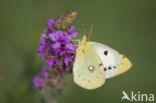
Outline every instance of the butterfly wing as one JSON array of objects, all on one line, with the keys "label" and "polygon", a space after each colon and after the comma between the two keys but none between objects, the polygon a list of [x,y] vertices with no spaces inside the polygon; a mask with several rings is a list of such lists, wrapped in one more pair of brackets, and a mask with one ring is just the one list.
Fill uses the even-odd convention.
[{"label": "butterfly wing", "polygon": [[105,79],[104,74],[102,62],[100,58],[94,49],[90,47],[90,42],[85,42],[87,43],[83,43],[78,46],[76,53],[76,58],[74,64],[73,72],[74,76],[74,82],[83,88],[91,90],[92,89],[98,88],[99,87],[104,84]]},{"label": "butterfly wing", "polygon": [[100,57],[103,63],[104,67],[105,74],[105,78],[110,78],[116,76],[125,72],[129,70],[132,64],[131,64],[130,60],[123,55],[118,53],[118,52],[111,48],[103,44],[102,44],[95,42],[90,42],[91,47],[95,50]]}]

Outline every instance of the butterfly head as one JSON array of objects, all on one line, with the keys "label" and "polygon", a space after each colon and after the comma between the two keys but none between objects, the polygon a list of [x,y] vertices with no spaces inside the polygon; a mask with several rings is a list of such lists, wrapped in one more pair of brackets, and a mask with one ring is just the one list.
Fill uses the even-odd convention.
[{"label": "butterfly head", "polygon": [[83,42],[85,42],[89,41],[88,35],[86,33],[83,37]]}]

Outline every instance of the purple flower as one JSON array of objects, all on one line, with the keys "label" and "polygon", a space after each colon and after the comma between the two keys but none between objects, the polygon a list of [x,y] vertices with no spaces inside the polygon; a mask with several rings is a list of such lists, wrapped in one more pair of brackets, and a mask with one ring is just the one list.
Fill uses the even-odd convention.
[{"label": "purple flower", "polygon": [[60,64],[60,60],[55,57],[51,57],[53,58],[47,58],[46,61],[48,63],[48,67],[51,68],[55,62],[59,67],[61,63]]},{"label": "purple flower", "polygon": [[70,35],[64,35],[62,31],[57,31],[57,32],[50,34],[49,35],[50,39],[54,41],[55,42],[70,42],[72,38]]},{"label": "purple flower", "polygon": [[51,33],[52,33],[52,32],[51,28],[47,28],[49,29],[44,30],[44,34],[47,35]]},{"label": "purple flower", "polygon": [[47,70],[45,66],[43,66],[41,74],[43,79],[47,79],[46,78],[48,74]]},{"label": "purple flower", "polygon": [[[69,71],[69,66],[70,66],[72,61],[74,61],[76,49],[76,46],[73,45],[71,39],[72,41],[72,38],[77,36],[78,32],[74,30],[75,28],[76,27],[72,26],[66,31],[56,30],[58,29],[54,28],[55,21],[53,19],[49,19],[49,21],[45,23],[48,27],[48,29],[44,31],[45,35],[41,35],[40,38],[41,42],[39,46],[39,50],[37,51],[39,56],[45,59],[48,65],[48,67],[53,69],[53,67],[62,68],[59,70],[60,69],[56,69],[63,74]],[[44,80],[43,78],[45,76],[42,76],[42,78],[38,79],[40,78],[38,77],[34,78],[34,85],[39,86],[41,86],[41,83],[38,81]],[[64,65],[66,66],[63,66]],[[43,83],[42,84],[43,86]]]},{"label": "purple flower", "polygon": [[37,52],[40,57],[41,57],[45,54],[46,50],[46,46],[41,44],[39,46],[39,50]]},{"label": "purple flower", "polygon": [[68,66],[68,62],[72,61],[72,60],[69,56],[65,56],[65,60],[64,61],[66,65],[67,66]]},{"label": "purple flower", "polygon": [[64,33],[71,36],[72,37],[76,37],[78,34],[78,32],[73,30],[76,28],[73,26],[71,26],[69,30],[66,32]]},{"label": "purple flower", "polygon": [[41,75],[43,76],[40,77],[36,76],[35,78],[34,76],[33,83],[35,87],[40,87],[41,89],[44,88],[45,84],[46,76],[47,78],[48,73],[45,66],[43,66]]},{"label": "purple flower", "polygon": [[67,73],[68,71],[69,73],[69,69],[67,68],[58,68],[58,72],[59,70],[62,74],[63,75]]},{"label": "purple flower", "polygon": [[68,43],[67,45],[66,43],[66,48],[68,48],[70,50],[76,50],[76,47],[74,46],[70,43]]},{"label": "purple flower", "polygon": [[50,39],[56,43],[52,45],[54,46],[51,47],[56,48],[61,48],[65,47],[67,49],[71,50],[75,50],[75,48],[71,43],[72,36],[68,35],[66,35],[61,31],[57,31],[59,32],[49,34]]},{"label": "purple flower", "polygon": [[47,43],[47,39],[42,35],[41,34],[40,39],[42,44],[46,44]]},{"label": "purple flower", "polygon": [[35,78],[34,76],[33,83],[35,87],[40,87],[41,84],[40,81],[41,78],[37,76]]},{"label": "purple flower", "polygon": [[54,23],[54,21],[51,17],[47,23],[46,21],[46,25],[49,27],[53,27]]},{"label": "purple flower", "polygon": [[70,33],[71,32],[76,28],[73,26],[72,25],[68,31]]}]

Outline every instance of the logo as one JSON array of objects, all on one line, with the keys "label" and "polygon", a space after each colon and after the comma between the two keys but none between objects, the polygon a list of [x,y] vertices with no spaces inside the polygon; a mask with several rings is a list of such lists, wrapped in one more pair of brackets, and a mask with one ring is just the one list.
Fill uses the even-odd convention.
[{"label": "logo", "polygon": [[130,94],[128,94],[124,91],[122,91],[123,97],[122,95],[121,101],[125,100],[132,101],[150,101],[148,102],[152,101],[150,102],[154,101],[154,94],[152,93],[148,94],[142,93],[139,91],[136,93],[133,92],[135,91],[131,91]]}]

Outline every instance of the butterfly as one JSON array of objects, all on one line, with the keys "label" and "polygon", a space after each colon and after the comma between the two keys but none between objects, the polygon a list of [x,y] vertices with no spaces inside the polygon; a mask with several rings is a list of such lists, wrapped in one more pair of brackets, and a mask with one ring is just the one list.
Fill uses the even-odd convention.
[{"label": "butterfly", "polygon": [[123,73],[129,70],[130,69],[132,65],[129,59],[124,56],[108,46],[100,43],[94,42],[89,41],[88,36],[84,34],[83,39],[78,46],[76,52],[76,56],[73,68],[74,82],[82,88],[90,90],[95,89],[103,85],[106,79],[114,77]]}]

